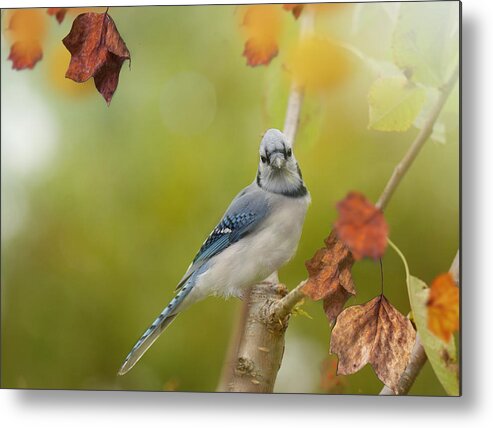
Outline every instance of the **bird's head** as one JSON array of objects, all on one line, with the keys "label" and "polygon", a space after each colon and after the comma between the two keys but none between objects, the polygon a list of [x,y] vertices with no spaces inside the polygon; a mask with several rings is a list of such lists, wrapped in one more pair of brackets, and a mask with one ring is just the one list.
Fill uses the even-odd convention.
[{"label": "bird's head", "polygon": [[257,178],[257,184],[267,191],[293,197],[302,196],[306,193],[300,169],[294,155],[291,144],[282,132],[276,129],[270,129],[265,132],[262,138],[259,151],[260,157]]}]

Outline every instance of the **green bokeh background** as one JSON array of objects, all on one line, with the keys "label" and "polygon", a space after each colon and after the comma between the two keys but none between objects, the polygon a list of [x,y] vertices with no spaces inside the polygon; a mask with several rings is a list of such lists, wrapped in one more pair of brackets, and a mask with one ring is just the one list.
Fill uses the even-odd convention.
[{"label": "green bokeh background", "polygon": [[[114,8],[109,9],[132,55],[131,68],[124,64],[117,91],[109,109],[95,89],[77,96],[60,89],[50,78],[50,56],[70,29],[71,15],[60,25],[51,20],[43,60],[31,71],[12,72],[8,58],[9,42],[2,36],[1,62],[2,106],[2,266],[1,274],[2,346],[1,362],[2,388],[110,389],[215,391],[239,301],[210,298],[192,307],[173,324],[129,374],[120,378],[115,375],[129,349],[172,296],[176,284],[196,252],[235,194],[255,178],[259,137],[268,127],[282,128],[290,81],[284,62],[288,44],[298,33],[298,24],[287,12],[283,16],[284,29],[279,56],[267,67],[249,68],[241,55],[244,41],[238,25],[238,9],[232,6],[164,7]],[[418,131],[414,128],[402,133],[372,131],[368,127],[368,89],[377,76],[365,64],[354,58],[351,73],[343,85],[324,93],[307,93],[295,151],[312,198],[297,256],[279,274],[290,289],[307,276],[304,264],[321,245],[336,217],[335,204],[351,190],[358,190],[376,201],[393,169]],[[428,282],[449,267],[459,245],[459,195],[458,92],[456,87],[441,118],[446,127],[446,144],[428,141],[386,210],[391,236],[407,257],[412,274]],[[320,392],[320,367],[327,355],[330,332],[320,303],[306,302],[304,308],[312,318],[293,317],[288,331],[284,363],[276,389],[280,392]],[[389,13],[380,4],[368,4],[361,13],[355,30],[354,5],[326,15],[317,22],[318,31],[353,45],[375,59],[391,60]],[[409,310],[403,265],[390,249],[384,257],[385,295],[405,315]],[[353,271],[358,294],[349,304],[366,302],[380,292],[379,264],[362,260]],[[377,394],[382,386],[370,366],[345,379],[344,393]],[[411,394],[444,394],[428,363],[411,390]],[[16,131],[29,136],[20,147],[14,147]],[[186,92],[189,81],[199,90]],[[185,99],[176,99],[182,87]]]}]

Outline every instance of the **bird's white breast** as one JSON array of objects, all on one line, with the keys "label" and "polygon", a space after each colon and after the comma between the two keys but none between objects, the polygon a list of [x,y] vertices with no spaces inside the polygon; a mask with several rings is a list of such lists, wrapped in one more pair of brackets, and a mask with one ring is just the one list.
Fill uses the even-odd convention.
[{"label": "bird's white breast", "polygon": [[241,296],[248,287],[266,278],[288,261],[295,254],[300,237],[307,208],[310,202],[309,194],[300,198],[291,198],[280,195],[269,194],[269,213],[256,230],[225,250],[212,260],[211,268],[199,277],[190,297],[190,303],[212,294],[224,296]]}]

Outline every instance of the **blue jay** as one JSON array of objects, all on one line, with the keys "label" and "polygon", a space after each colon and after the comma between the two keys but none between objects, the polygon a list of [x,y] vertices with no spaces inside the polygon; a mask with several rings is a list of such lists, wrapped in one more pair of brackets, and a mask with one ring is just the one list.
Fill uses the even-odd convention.
[{"label": "blue jay", "polygon": [[305,215],[311,198],[304,184],[301,172],[293,153],[291,145],[282,132],[276,129],[269,129],[263,136],[260,146],[260,157],[256,179],[235,197],[219,223],[205,241],[176,288],[176,295],[137,342],[126,358],[118,374],[123,375],[131,369],[159,336],[179,314],[194,303],[210,295],[242,297],[251,286],[265,279],[287,262],[295,253],[300,238]]}]

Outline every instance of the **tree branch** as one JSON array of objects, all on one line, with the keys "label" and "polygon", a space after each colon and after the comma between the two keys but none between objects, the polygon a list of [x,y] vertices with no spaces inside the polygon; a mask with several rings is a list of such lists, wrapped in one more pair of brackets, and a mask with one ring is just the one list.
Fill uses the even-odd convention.
[{"label": "tree branch", "polygon": [[437,100],[423,126],[403,158],[395,168],[391,177],[376,204],[377,207],[383,210],[386,206],[403,177],[406,173],[432,132],[434,124],[436,121],[457,80],[459,73],[459,63],[456,68],[444,85],[440,88],[442,92]]},{"label": "tree branch", "polygon": [[[397,394],[394,393],[391,389],[386,386],[383,387],[379,395],[404,395],[408,393],[427,360],[427,357],[423,346],[422,345],[418,333],[416,336],[416,341],[410,357],[410,361],[404,372],[398,382],[397,389]],[[460,286],[459,281],[460,276],[459,267],[460,254],[458,249],[450,268],[449,273],[451,274],[458,286]]]}]

